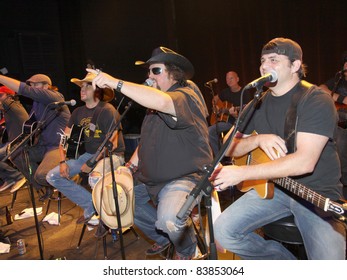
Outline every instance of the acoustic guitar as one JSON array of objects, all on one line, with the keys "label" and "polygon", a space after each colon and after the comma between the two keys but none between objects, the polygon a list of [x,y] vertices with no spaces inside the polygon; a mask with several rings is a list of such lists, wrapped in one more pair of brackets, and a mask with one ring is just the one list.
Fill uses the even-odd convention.
[{"label": "acoustic guitar", "polygon": [[[274,183],[284,188],[294,194],[300,197],[326,212],[329,211],[333,213],[340,220],[347,223],[347,217],[346,213],[347,209],[347,201],[333,201],[321,195],[300,183],[288,177],[268,180],[255,180],[245,181],[237,186],[241,192],[246,192],[252,189],[256,191],[261,198],[268,199],[273,198],[274,192]],[[247,155],[238,158],[234,158],[234,163],[237,165],[250,165],[263,163],[271,161],[264,152],[259,147]]]},{"label": "acoustic guitar", "polygon": [[[210,119],[210,124],[213,125],[218,122],[228,122],[230,115],[229,110],[232,106],[233,108],[233,104],[227,101],[224,101],[218,100],[218,102],[213,101],[212,111]],[[236,110],[239,111],[240,107],[235,107]]]},{"label": "acoustic guitar", "polygon": [[[8,144],[7,149],[7,154],[10,154],[11,151],[22,142],[25,138],[26,137],[33,133],[33,132],[37,127],[38,123],[34,112],[32,112],[28,120],[23,123],[22,128],[22,133],[19,135]],[[38,132],[33,135],[30,138],[28,142],[28,146],[32,146],[36,144],[38,142],[39,136],[39,132]],[[4,161],[8,159],[8,156],[1,160]]]},{"label": "acoustic guitar", "polygon": [[84,138],[84,131],[85,127],[78,125],[72,125],[70,135],[68,135],[64,134],[62,137],[61,144],[63,148],[66,152],[66,157],[70,159],[77,159],[81,154],[85,153]]}]

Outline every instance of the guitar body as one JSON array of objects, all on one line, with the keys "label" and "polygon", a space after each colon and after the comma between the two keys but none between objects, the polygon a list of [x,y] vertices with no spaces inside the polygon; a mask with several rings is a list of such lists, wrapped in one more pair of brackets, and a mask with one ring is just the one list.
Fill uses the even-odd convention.
[{"label": "guitar body", "polygon": [[[22,128],[22,133],[15,138],[7,147],[8,153],[15,147],[21,143],[23,139],[29,135],[35,130],[37,126],[37,122],[36,117],[34,111],[30,116],[28,120],[23,123]],[[28,145],[31,146],[35,145],[37,143],[39,136],[36,132],[34,136],[33,134],[28,141]]]},{"label": "guitar body", "polygon": [[229,115],[229,110],[233,105],[233,104],[227,101],[224,101],[218,100],[218,102],[214,102],[213,105],[212,112],[210,120],[210,124],[213,125],[218,122],[222,121],[223,122],[228,122],[230,114]]},{"label": "guitar body", "polygon": [[69,137],[67,137],[65,143],[62,144],[65,150],[66,150],[66,154],[67,158],[72,159],[77,159],[81,154],[85,153],[84,140],[84,127],[77,125],[73,125],[71,128],[71,132]]},{"label": "guitar body", "polygon": [[[309,202],[314,205],[323,210],[327,212],[331,212],[341,221],[347,223],[347,201],[339,201],[335,202],[323,196],[311,189],[289,177],[285,177],[283,178],[272,179],[268,182],[267,180],[255,180],[245,181],[241,183],[239,189],[244,192],[248,191],[251,189],[255,189],[261,198],[273,198],[274,192],[274,183]],[[251,165],[264,163],[270,161],[266,154],[258,147],[249,154],[245,156],[233,159],[236,165]]]},{"label": "guitar body", "polygon": [[[274,192],[274,184],[266,180],[248,180],[250,181],[245,181],[241,183],[237,186],[240,191],[246,192],[252,189],[255,189],[259,196],[264,199],[269,199],[273,198]],[[238,158],[234,157],[233,160],[236,165],[252,165],[258,163],[262,163],[270,161],[266,154],[260,149],[256,149],[247,155]]]},{"label": "guitar body", "polygon": [[[28,120],[23,123],[22,131],[22,135],[29,135],[36,129],[38,124],[37,121],[35,113],[33,112],[30,116]],[[37,143],[38,139],[39,138],[35,136],[37,135],[33,135],[30,139],[29,142],[29,146],[32,146]]]},{"label": "guitar body", "polygon": [[337,102],[335,102],[335,106],[336,110],[345,109],[347,109],[347,105],[346,104],[342,104]]}]

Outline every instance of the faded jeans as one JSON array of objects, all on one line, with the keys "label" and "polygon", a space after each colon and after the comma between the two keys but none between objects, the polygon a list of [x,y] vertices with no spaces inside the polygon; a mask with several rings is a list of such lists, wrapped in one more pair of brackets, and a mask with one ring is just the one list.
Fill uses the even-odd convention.
[{"label": "faded jeans", "polygon": [[219,217],[214,224],[215,237],[223,247],[239,256],[243,259],[263,260],[284,259],[296,259],[293,254],[278,242],[264,239],[254,231],[266,224],[292,214],[295,216],[295,222],[301,233],[304,243],[308,259],[314,259],[341,260],[345,259],[345,250],[346,246],[345,235],[345,225],[330,218],[321,218],[310,210],[280,190],[275,188],[274,199],[260,199],[255,190],[247,192],[226,209]]},{"label": "faded jeans", "polygon": [[[92,194],[86,189],[80,185],[71,180],[64,178],[60,176],[60,167],[59,165],[49,171],[46,178],[49,183],[61,192],[68,198],[79,206],[84,209],[84,216],[89,217],[93,215],[95,211],[92,200]],[[71,159],[66,162],[69,167],[70,173],[70,178],[77,174],[81,173],[81,168],[83,164],[89,160],[94,154],[84,153],[77,160]]]},{"label": "faded jeans", "polygon": [[198,202],[199,198],[194,201],[185,215],[181,220],[176,217],[177,214],[186,201],[187,196],[195,186],[196,182],[185,179],[180,179],[171,182],[164,186],[158,194],[158,204],[156,209],[149,203],[150,199],[145,184],[136,185],[134,189],[135,193],[135,224],[146,236],[160,245],[165,245],[171,241],[173,243],[178,254],[182,256],[192,256],[195,252],[197,240],[196,239],[192,222],[189,216],[191,211]]}]

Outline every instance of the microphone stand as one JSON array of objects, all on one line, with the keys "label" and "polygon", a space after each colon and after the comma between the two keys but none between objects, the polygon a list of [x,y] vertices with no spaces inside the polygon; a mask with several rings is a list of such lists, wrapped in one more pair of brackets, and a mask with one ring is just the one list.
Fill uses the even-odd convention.
[{"label": "microphone stand", "polygon": [[20,148],[23,147],[23,150],[25,163],[28,168],[29,178],[27,178],[29,182],[30,195],[33,209],[35,224],[38,242],[40,254],[40,258],[43,260],[44,259],[43,254],[43,250],[40,235],[40,231],[39,224],[37,216],[35,199],[32,180],[33,180],[32,168],[31,168],[28,150],[28,146],[27,144],[30,139],[38,132],[41,130],[41,129],[50,118],[45,118],[49,105],[47,105],[41,119],[31,133],[26,136],[0,161],[5,161]]},{"label": "microphone stand", "polygon": [[[262,86],[258,86],[256,94],[255,92],[254,98],[240,113],[237,119],[232,132],[222,146],[220,150],[213,160],[211,164],[204,166],[204,173],[205,173],[200,181],[194,188],[187,197],[186,201],[181,208],[176,217],[181,220],[184,217],[194,201],[199,195],[202,191],[205,198],[209,230],[210,240],[210,254],[209,259],[213,260],[217,260],[217,252],[216,245],[214,241],[213,223],[212,219],[211,202],[211,194],[213,187],[209,179],[215,169],[223,157],[227,149],[234,138],[238,130],[243,131],[254,112],[258,104],[262,97]],[[244,87],[241,93],[241,98],[242,100],[245,89]]]},{"label": "microphone stand", "polygon": [[[93,157],[86,162],[86,165],[91,168],[95,167],[97,160],[105,146],[109,153],[110,164],[112,181],[113,196],[115,201],[116,217],[117,219],[118,229],[115,230],[118,231],[120,243],[122,259],[125,260],[125,254],[123,236],[120,213],[119,208],[118,197],[118,193],[116,179],[114,173],[113,157],[112,150],[112,144],[109,140],[115,131],[119,126],[122,120],[132,105],[134,101],[130,101],[126,107],[124,112],[121,115],[118,121],[111,126],[108,133],[105,137],[104,141],[101,143]],[[101,204],[100,207],[101,209]]]},{"label": "microphone stand", "polygon": [[[22,139],[20,141],[1,161],[4,162],[11,157],[11,155],[15,153],[19,148],[23,147],[23,150],[25,163],[28,168],[29,178],[27,178],[29,182],[30,195],[33,209],[35,224],[41,261],[44,259],[43,253],[43,249],[40,236],[40,231],[36,208],[32,179],[33,178],[32,169],[30,163],[29,155],[28,150],[28,142],[37,132],[41,131],[41,128],[45,125],[47,121],[51,121],[56,117],[53,114],[46,118],[47,113],[50,112],[46,109],[51,108],[51,106],[55,103],[51,103],[46,106],[41,118],[37,123],[37,126],[32,130],[30,134],[27,135]],[[52,115],[54,118],[51,120]]]}]

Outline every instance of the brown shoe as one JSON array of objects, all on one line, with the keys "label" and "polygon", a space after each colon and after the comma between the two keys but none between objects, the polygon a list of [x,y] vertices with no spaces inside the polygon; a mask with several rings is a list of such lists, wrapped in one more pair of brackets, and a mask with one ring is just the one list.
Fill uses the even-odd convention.
[{"label": "brown shoe", "polygon": [[102,238],[108,234],[108,230],[101,220],[100,219],[99,224],[95,233],[94,234],[95,237],[99,239]]},{"label": "brown shoe", "polygon": [[146,250],[146,255],[155,255],[161,253],[167,249],[170,245],[170,243],[168,243],[164,245],[160,245],[156,243],[154,243],[150,249]]}]

